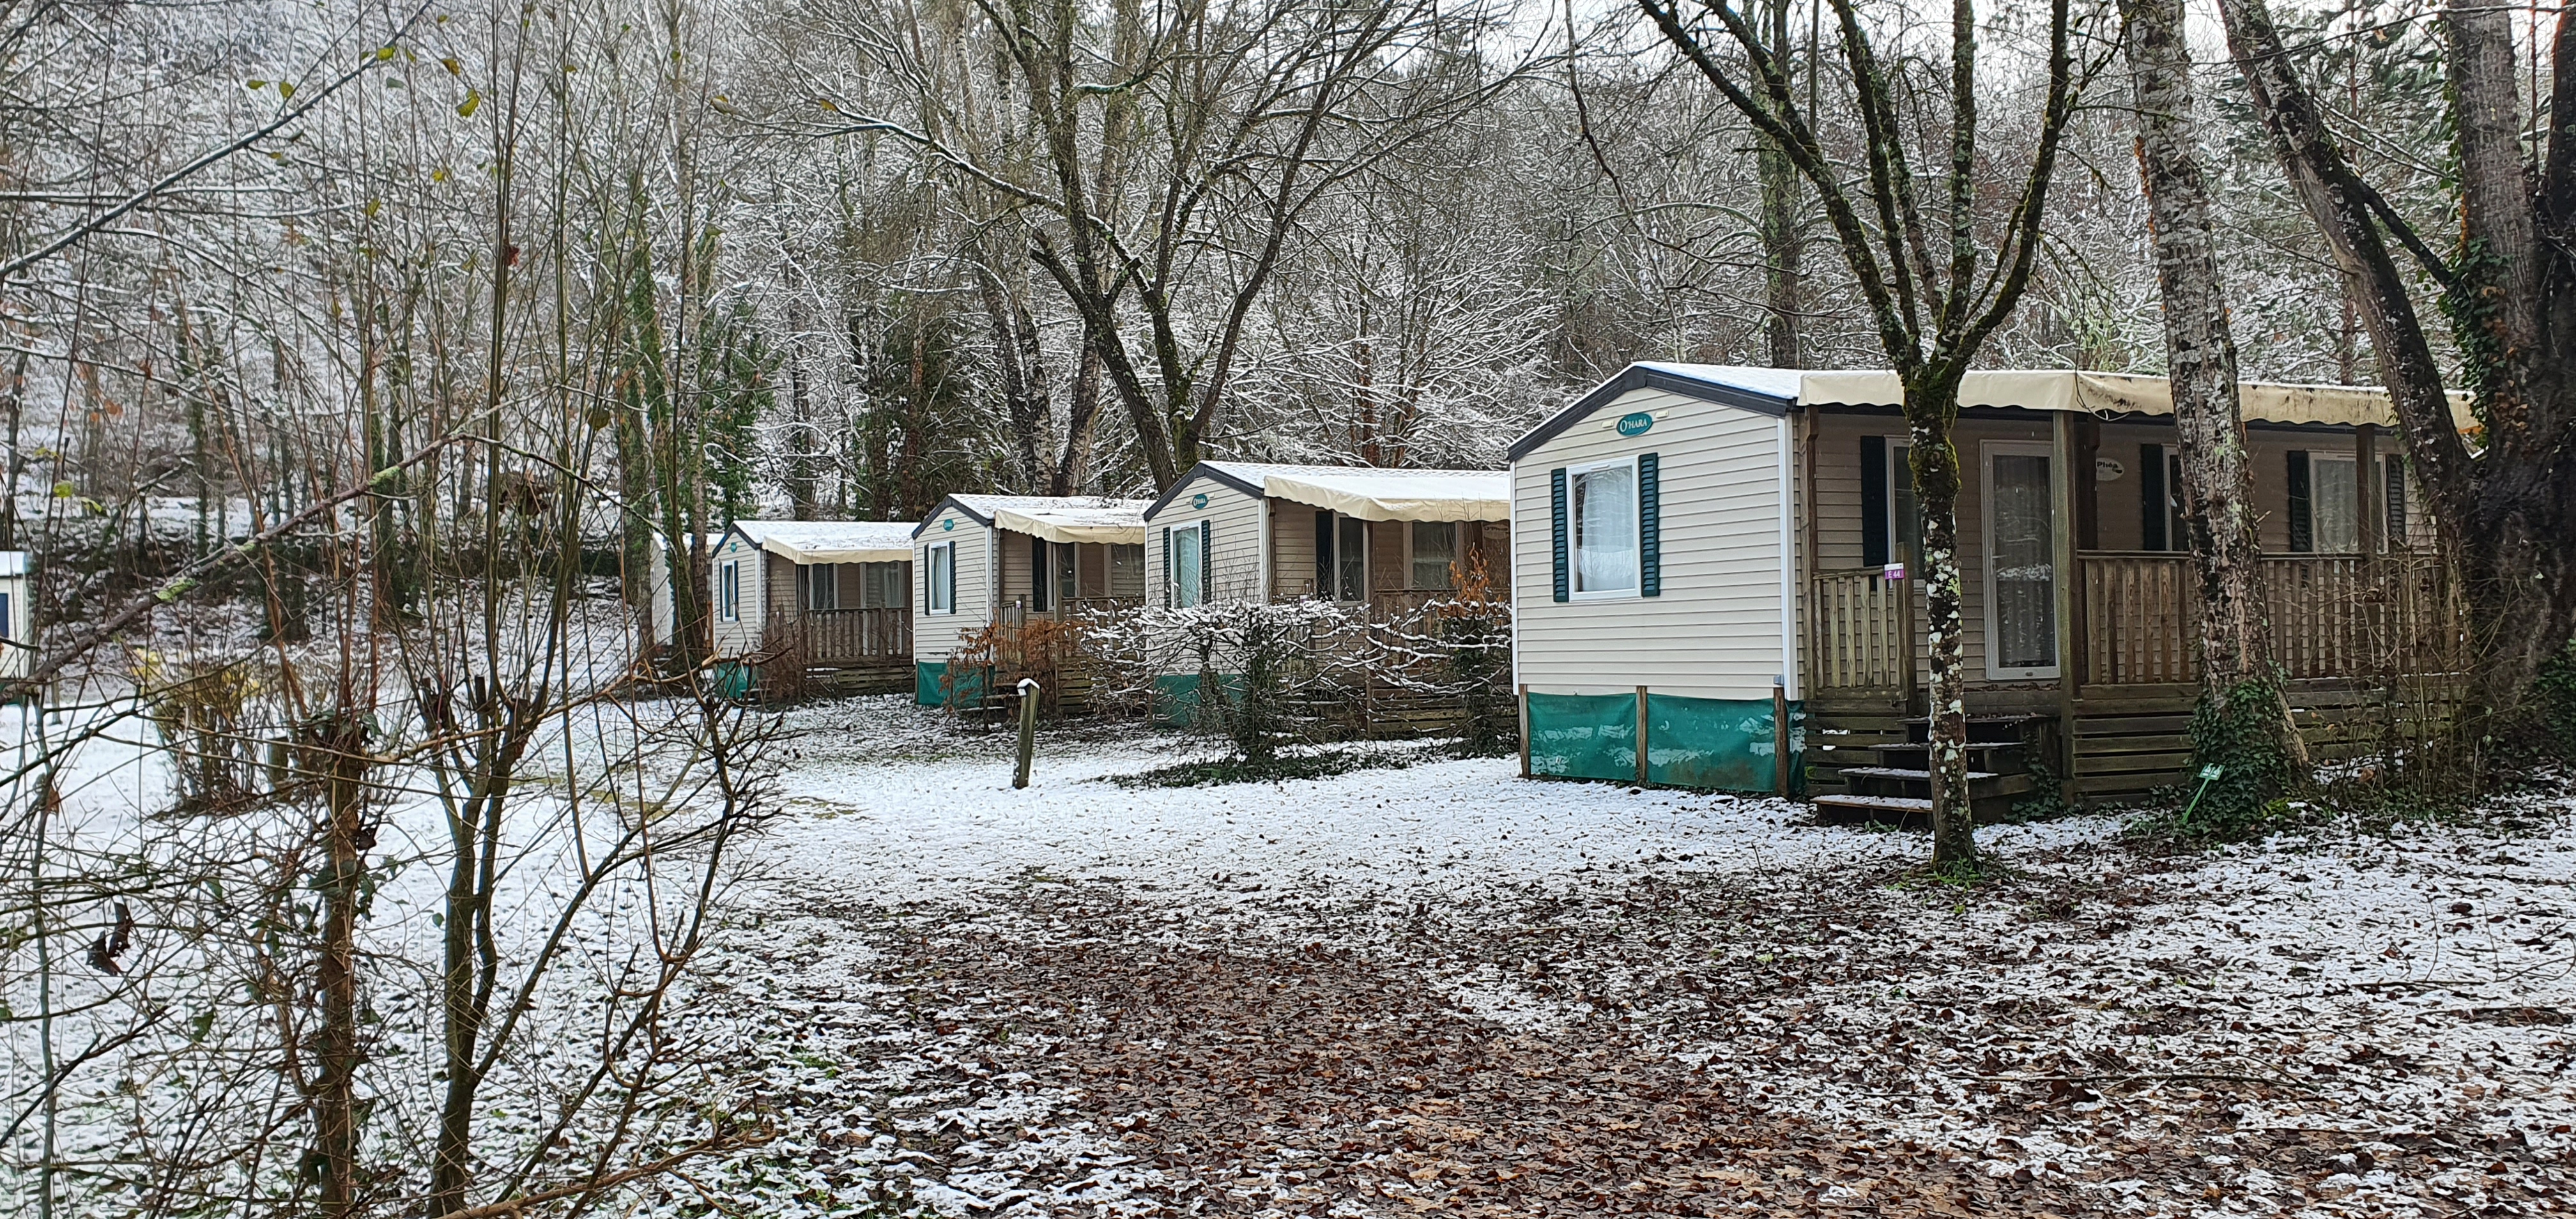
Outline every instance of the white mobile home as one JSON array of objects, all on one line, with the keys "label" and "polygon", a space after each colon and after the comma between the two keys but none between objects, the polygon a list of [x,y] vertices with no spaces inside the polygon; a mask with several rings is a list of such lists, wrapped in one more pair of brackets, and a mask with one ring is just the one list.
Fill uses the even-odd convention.
[{"label": "white mobile home", "polygon": [[1143,499],[948,495],[912,532],[914,567],[911,600],[916,700],[928,706],[944,701],[947,664],[952,654],[995,624],[1072,616],[1140,603],[1145,592]]},{"label": "white mobile home", "polygon": [[22,551],[0,551],[0,679],[23,678],[33,670],[37,641],[33,627],[33,608],[29,593],[29,554]]},{"label": "white mobile home", "polygon": [[[1920,582],[1909,577],[1917,523],[1895,375],[1638,363],[1559,413],[1513,445],[1518,647],[1531,772],[1762,791],[1804,780],[1796,716],[1823,729],[1813,767],[1821,805],[1908,816],[1929,808],[1920,719],[1927,661]],[[2196,693],[2189,558],[2176,504],[2170,393],[2163,379],[2063,371],[1969,373],[1954,434],[1964,469],[1958,515],[1979,808],[2002,806],[2050,781],[2079,800],[2132,794],[2175,781],[2183,760],[2172,726]],[[2241,389],[2254,465],[2276,656],[2286,667],[2294,706],[2341,706],[2366,666],[2444,638],[2445,593],[2396,448],[2379,431],[2392,421],[2385,394],[2363,388],[2245,384]],[[2336,749],[2341,716],[2321,716],[2318,748]]]},{"label": "white mobile home", "polygon": [[1509,588],[1510,475],[1507,471],[1415,470],[1206,461],[1195,466],[1147,509],[1148,555],[1160,605],[1185,607],[1211,600],[1269,601],[1308,597],[1390,608],[1454,592],[1461,574],[1485,574],[1497,595]]},{"label": "white mobile home", "polygon": [[[909,600],[912,524],[905,522],[811,522],[744,520],[732,523],[709,562],[716,654],[735,657],[755,651],[778,629],[810,619],[817,623],[844,611],[876,610],[900,616]],[[909,655],[908,644],[886,655]]]}]

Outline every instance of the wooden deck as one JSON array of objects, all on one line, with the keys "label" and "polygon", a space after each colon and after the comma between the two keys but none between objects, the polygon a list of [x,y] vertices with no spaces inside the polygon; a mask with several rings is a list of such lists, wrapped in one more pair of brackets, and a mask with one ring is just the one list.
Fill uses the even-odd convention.
[{"label": "wooden deck", "polygon": [[[2188,726],[2198,691],[2198,595],[2188,554],[2163,552],[2080,552],[2074,557],[2079,579],[2062,606],[2061,680],[1970,683],[1971,713],[2055,716],[2064,742],[2054,766],[2066,793],[2087,803],[2132,797],[2180,782],[2189,757]],[[2260,570],[2275,662],[2282,668],[2288,702],[2313,757],[2321,761],[2367,756],[2437,731],[2454,706],[2467,660],[2461,606],[2439,563],[2430,556],[2400,551],[2381,555],[2266,556]],[[1876,745],[1901,739],[1903,720],[1919,712],[1928,663],[1921,641],[1919,590],[1872,569],[1818,573],[1811,590],[1807,633],[1812,787],[1838,791],[1841,754],[1865,763]]]},{"label": "wooden deck", "polygon": [[897,693],[911,690],[914,679],[910,607],[773,612],[765,626],[761,648],[749,658],[758,666],[760,695],[766,700],[787,701],[823,694]]}]

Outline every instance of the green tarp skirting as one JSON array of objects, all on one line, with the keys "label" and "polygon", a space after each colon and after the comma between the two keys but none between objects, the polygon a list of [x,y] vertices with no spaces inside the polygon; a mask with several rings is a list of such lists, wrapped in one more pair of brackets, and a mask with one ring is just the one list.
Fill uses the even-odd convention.
[{"label": "green tarp skirting", "polygon": [[949,666],[944,662],[920,662],[916,661],[916,704],[924,706],[942,706],[952,700],[963,705],[972,706],[983,702],[985,684],[991,677],[988,669],[968,669],[956,674],[954,691],[943,688],[949,679]]},{"label": "green tarp skirting", "polygon": [[[1647,701],[1647,779],[1653,783],[1679,787],[1766,793],[1775,790],[1777,776],[1772,701],[1706,699],[1649,693]],[[1530,769],[1533,775],[1635,782],[1637,772],[1637,700],[1635,695],[1573,695],[1530,693],[1528,699]],[[1793,701],[1789,709],[1792,789],[1803,786],[1803,708]]]},{"label": "green tarp skirting", "polygon": [[[1163,674],[1154,678],[1155,696],[1152,710],[1153,722],[1161,726],[1197,727],[1201,680],[1199,674]],[[1240,675],[1220,674],[1217,682],[1230,701],[1240,701],[1242,688]]]}]

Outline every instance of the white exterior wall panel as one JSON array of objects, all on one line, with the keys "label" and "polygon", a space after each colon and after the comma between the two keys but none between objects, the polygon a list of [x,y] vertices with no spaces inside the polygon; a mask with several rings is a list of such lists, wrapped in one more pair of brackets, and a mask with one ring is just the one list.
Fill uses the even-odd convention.
[{"label": "white exterior wall panel", "polygon": [[[1732,699],[1767,698],[1784,667],[1783,571],[1795,571],[1794,558],[1783,551],[1782,419],[1651,388],[1625,394],[1513,464],[1512,568],[1517,626],[1517,681],[1543,693],[1628,693],[1641,685],[1680,696]],[[1551,470],[1652,452],[1659,455],[1661,595],[1555,602]],[[1622,437],[1611,424],[1639,410],[1664,414],[1644,436]]]},{"label": "white exterior wall panel", "polygon": [[[1206,521],[1214,523],[1210,540],[1213,598],[1224,602],[1261,600],[1261,562],[1263,550],[1262,500],[1214,478],[1201,477],[1183,489],[1183,493],[1146,521],[1146,604],[1157,608],[1165,603],[1161,581],[1167,569],[1163,548],[1170,529]],[[1193,507],[1193,497],[1203,494],[1208,498],[1205,508]]]},{"label": "white exterior wall panel", "polygon": [[[917,662],[945,662],[964,636],[984,628],[990,621],[993,601],[992,584],[993,532],[954,504],[945,504],[915,539],[912,573],[913,655]],[[956,544],[954,613],[934,614],[926,612],[931,546],[944,542]]]}]

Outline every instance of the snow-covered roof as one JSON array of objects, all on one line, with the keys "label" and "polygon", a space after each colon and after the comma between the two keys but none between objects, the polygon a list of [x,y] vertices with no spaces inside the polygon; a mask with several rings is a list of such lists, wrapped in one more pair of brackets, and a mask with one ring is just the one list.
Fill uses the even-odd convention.
[{"label": "snow-covered roof", "polygon": [[1059,542],[1143,544],[1145,532],[1143,515],[1151,500],[1096,497],[1063,497],[951,494],[944,502],[956,505],[981,524]]},{"label": "snow-covered roof", "polygon": [[906,561],[912,557],[912,522],[797,521],[737,520],[732,527],[767,552],[781,555],[798,564]]},{"label": "snow-covered roof", "polygon": [[[1903,400],[1899,375],[1887,370],[1826,371],[1652,361],[1634,363],[1514,443],[1509,452],[1515,460],[1621,395],[1642,388],[1657,388],[1751,410],[1781,415],[1791,406],[1891,406]],[[1966,373],[1959,389],[1960,406],[2115,414],[2171,415],[2173,408],[2169,381],[2163,377],[2070,370],[1991,370]],[[2394,425],[2395,417],[2388,393],[2377,387],[2240,381],[2240,410],[2247,421],[2291,425]],[[2451,394],[2454,415],[2464,429],[2472,424],[2467,394]]]},{"label": "snow-covered roof", "polygon": [[[1191,473],[1206,472],[1249,493],[1329,509],[1351,518],[1374,521],[1467,521],[1510,519],[1510,474],[1506,471],[1391,468],[1205,461]],[[1193,479],[1187,475],[1146,514],[1150,518],[1178,496]]]},{"label": "snow-covered roof", "polygon": [[0,551],[0,578],[23,577],[28,574],[30,557],[27,551]]}]

